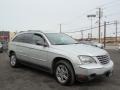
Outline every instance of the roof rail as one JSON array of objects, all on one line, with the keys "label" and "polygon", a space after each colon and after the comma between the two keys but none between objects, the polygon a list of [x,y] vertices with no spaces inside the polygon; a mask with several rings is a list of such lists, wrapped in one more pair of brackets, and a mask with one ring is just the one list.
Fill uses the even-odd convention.
[{"label": "roof rail", "polygon": [[28,30],[26,31],[21,31],[18,33],[30,32],[39,32],[44,33],[40,30]]},{"label": "roof rail", "polygon": [[31,31],[35,32],[33,31],[40,32],[44,33],[40,30],[27,30],[29,31],[33,32]]},{"label": "roof rail", "polygon": [[26,31],[20,31],[17,33],[21,33]]}]

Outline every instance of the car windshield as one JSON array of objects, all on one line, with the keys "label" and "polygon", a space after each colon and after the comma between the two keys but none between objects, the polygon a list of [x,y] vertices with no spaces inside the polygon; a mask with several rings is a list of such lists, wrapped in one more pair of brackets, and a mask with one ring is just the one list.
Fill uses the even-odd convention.
[{"label": "car windshield", "polygon": [[74,44],[78,44],[78,42],[71,37],[65,34],[61,33],[46,33],[47,38],[48,38],[51,43],[51,44],[56,45],[63,45]]}]

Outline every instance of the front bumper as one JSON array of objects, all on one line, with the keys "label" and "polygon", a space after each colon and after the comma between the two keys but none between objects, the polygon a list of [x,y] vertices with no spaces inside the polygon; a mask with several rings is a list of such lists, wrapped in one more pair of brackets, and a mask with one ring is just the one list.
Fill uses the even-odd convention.
[{"label": "front bumper", "polygon": [[108,64],[104,65],[98,65],[84,66],[86,65],[82,66],[78,66],[75,70],[76,75],[78,79],[86,79],[90,80],[96,78],[98,76],[104,76],[102,75],[106,76],[110,76],[112,74],[113,70],[113,66],[114,66],[112,61],[111,60]]}]

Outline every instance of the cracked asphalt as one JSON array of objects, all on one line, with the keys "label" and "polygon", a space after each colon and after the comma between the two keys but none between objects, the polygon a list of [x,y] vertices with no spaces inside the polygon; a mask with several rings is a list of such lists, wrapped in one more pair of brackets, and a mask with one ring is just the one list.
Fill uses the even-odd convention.
[{"label": "cracked asphalt", "polygon": [[116,50],[108,50],[109,54],[110,52],[111,57],[114,62],[115,66],[114,67],[114,72],[113,76],[109,78],[95,79],[94,81],[86,82],[76,82],[74,85],[70,86],[62,86],[56,82],[56,81],[53,76],[45,72],[28,67],[22,66],[18,68],[11,68],[9,64],[9,58],[6,53],[1,53],[0,56],[0,90],[120,90],[120,52]]}]

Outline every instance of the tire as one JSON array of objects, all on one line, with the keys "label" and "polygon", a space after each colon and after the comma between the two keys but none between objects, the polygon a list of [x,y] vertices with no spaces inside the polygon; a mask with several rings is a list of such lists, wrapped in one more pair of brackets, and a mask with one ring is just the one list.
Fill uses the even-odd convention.
[{"label": "tire", "polygon": [[72,66],[69,62],[64,60],[62,60],[58,61],[55,65],[55,68],[54,73],[55,77],[59,84],[60,83],[62,85],[72,85],[75,81],[75,76],[74,71]]},{"label": "tire", "polygon": [[3,50],[1,48],[0,53],[3,53]]},{"label": "tire", "polygon": [[10,66],[14,68],[17,67],[18,67],[19,64],[17,59],[15,53],[12,53],[10,56]]}]

